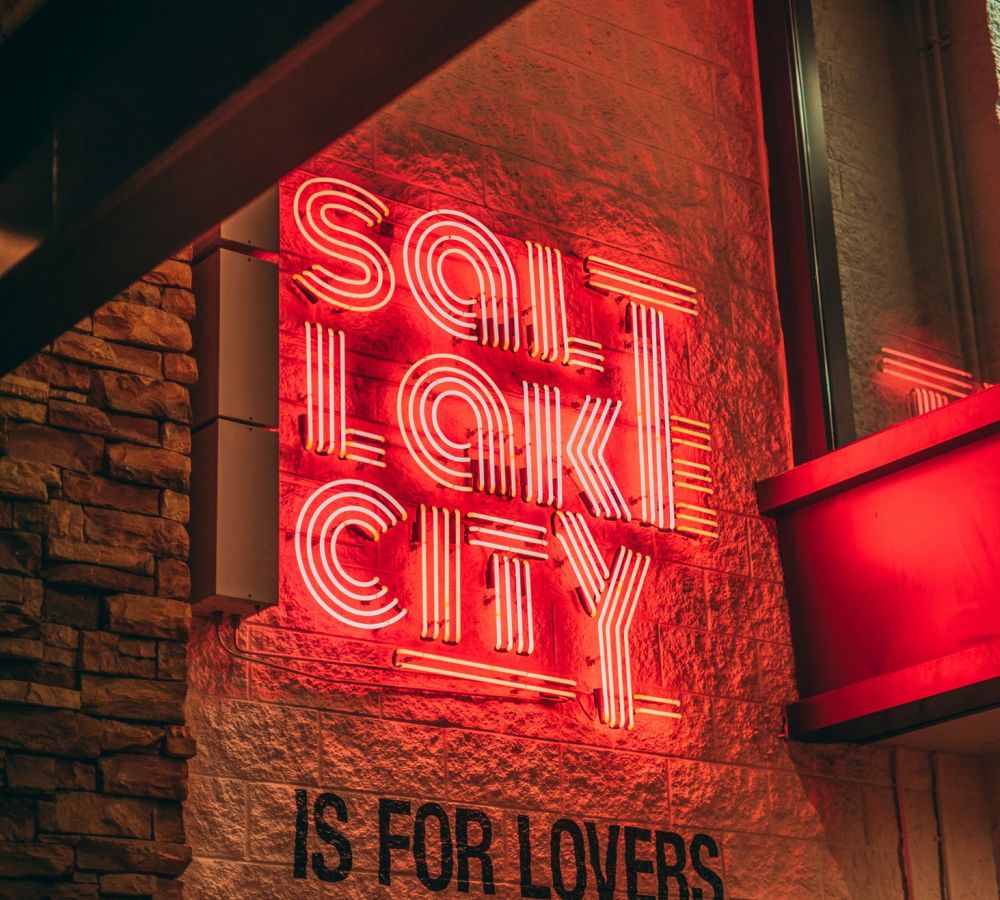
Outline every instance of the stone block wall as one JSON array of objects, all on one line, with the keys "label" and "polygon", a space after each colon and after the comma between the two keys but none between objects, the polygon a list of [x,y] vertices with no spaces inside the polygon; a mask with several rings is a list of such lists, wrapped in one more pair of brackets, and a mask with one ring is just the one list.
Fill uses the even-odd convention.
[{"label": "stone block wall", "polygon": [[186,646],[190,625],[187,521],[191,439],[189,390],[197,377],[188,325],[194,314],[189,252],[165,262],[0,381],[0,786],[0,897],[180,896],[178,876],[190,861],[181,812],[194,745],[183,724],[187,673]]},{"label": "stone block wall", "polygon": [[[753,482],[790,464],[779,329],[773,285],[749,4],[725,0],[542,0],[303,166],[306,173],[350,180],[395,204],[470,212],[503,236],[541,240],[579,257],[598,250],[683,266],[704,290],[704,314],[694,328],[670,333],[683,347],[671,376],[675,391],[712,424],[722,539],[714,543],[661,534],[649,538],[657,576],[636,616],[636,663],[646,677],[683,698],[684,720],[624,733],[602,728],[573,703],[551,705],[406,690],[369,672],[330,663],[298,663],[301,675],[233,659],[220,649],[210,623],[194,623],[188,715],[199,741],[185,814],[195,858],[184,880],[195,897],[426,897],[442,863],[435,849],[418,861],[409,850],[393,851],[390,885],[379,882],[379,801],[409,803],[410,814],[394,814],[393,828],[412,842],[414,817],[423,804],[439,804],[455,833],[459,806],[485,812],[492,824],[496,895],[581,897],[554,884],[548,837],[561,820],[593,824],[605,850],[610,828],[621,827],[615,896],[651,897],[660,891],[653,870],[626,872],[626,827],[636,856],[653,859],[643,834],[674,831],[690,849],[693,834],[707,833],[720,843],[715,866],[729,898],[940,898],[930,757],[908,751],[903,783],[912,793],[920,886],[905,893],[892,748],[794,745],[782,738],[782,705],[796,696],[780,564],[772,529],[756,512]],[[365,663],[378,659],[379,648],[300,609],[284,594],[277,609],[248,620],[240,629],[243,644],[252,650]],[[295,459],[300,384],[282,383],[282,459]],[[522,894],[518,818],[530,818],[536,893]],[[365,372],[349,367],[365,396],[394,397],[388,382],[367,390],[385,368],[381,357]],[[456,868],[443,895],[483,894],[485,874],[473,862],[471,885],[460,885]],[[348,837],[353,867],[345,881],[330,880],[343,855],[331,828]],[[316,462],[310,473],[316,485],[347,472]],[[687,861],[688,886],[713,897],[713,886],[694,873]],[[598,896],[589,850],[585,897]],[[660,896],[682,896],[677,880],[669,879]],[[302,337],[290,328],[282,337],[286,349]],[[426,843],[438,847],[438,826],[431,822]],[[392,326],[406,333],[402,310]]]}]

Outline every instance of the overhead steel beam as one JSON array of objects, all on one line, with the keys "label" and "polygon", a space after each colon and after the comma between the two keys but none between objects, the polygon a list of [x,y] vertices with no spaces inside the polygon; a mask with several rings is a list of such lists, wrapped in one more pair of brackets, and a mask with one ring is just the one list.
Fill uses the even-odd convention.
[{"label": "overhead steel beam", "polygon": [[6,372],[176,250],[250,200],[287,171],[342,134],[526,4],[527,0],[292,0],[285,2],[206,3],[201,0],[146,0],[142,2],[51,0],[0,47],[0,106],[4,111],[4,139],[0,143],[0,373]]}]

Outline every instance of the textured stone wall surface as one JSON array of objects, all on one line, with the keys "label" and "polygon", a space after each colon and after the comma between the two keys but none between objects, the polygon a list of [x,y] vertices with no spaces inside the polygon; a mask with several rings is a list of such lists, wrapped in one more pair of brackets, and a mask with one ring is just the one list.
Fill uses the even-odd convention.
[{"label": "textured stone wall surface", "polygon": [[183,724],[190,620],[187,523],[190,468],[190,387],[197,378],[188,323],[194,316],[189,253],[165,262],[0,381],[0,897],[180,896],[179,876],[190,860],[180,808],[187,793],[187,761],[195,747]]},{"label": "textured stone wall surface", "polygon": [[[300,675],[232,658],[219,648],[212,624],[194,623],[187,716],[199,741],[184,815],[195,858],[184,879],[193,897],[427,897],[428,874],[408,851],[393,851],[391,885],[377,881],[379,798],[409,801],[412,816],[397,815],[393,829],[413,840],[412,815],[424,802],[440,803],[454,827],[457,806],[486,810],[494,828],[492,852],[498,896],[521,896],[517,816],[530,816],[538,884],[554,885],[548,847],[550,827],[560,819],[595,823],[605,848],[610,824],[676,832],[686,841],[701,831],[719,841],[720,857],[710,860],[731,898],[935,898],[942,897],[931,759],[924,753],[882,747],[793,745],[782,737],[782,706],[796,695],[781,570],[772,529],[756,512],[752,483],[787,467],[790,459],[748,3],[713,0],[649,3],[638,0],[542,0],[303,166],[306,172],[348,179],[394,202],[465,210],[503,234],[548,242],[580,257],[596,247],[685,267],[704,290],[704,316],[684,334],[682,358],[671,375],[676,391],[712,423],[722,538],[711,543],[658,534],[648,539],[658,576],[636,618],[638,668],[666,690],[680,691],[685,718],[623,733],[599,727],[573,703],[551,705],[410,691],[332,664],[299,662]],[[252,650],[364,661],[374,651],[292,608],[286,599],[240,628],[242,642]],[[620,845],[615,896],[686,896],[673,878],[661,890],[651,871],[638,871],[630,885]],[[992,864],[979,861],[952,900],[991,897]],[[318,874],[343,862],[331,825],[351,841],[354,867],[345,881],[326,881]],[[948,759],[969,785],[982,776],[978,760]],[[913,857],[907,893],[902,854],[901,808]],[[282,419],[283,454],[298,439],[289,417]],[[345,806],[327,805],[314,821],[314,801],[335,793]],[[687,864],[688,888],[715,893]],[[470,892],[483,893],[482,870],[473,861]],[[599,896],[589,854],[585,897]],[[282,401],[301,402],[298,385],[282,384]],[[440,873],[439,853],[425,860],[432,874]],[[437,825],[430,823],[428,846],[439,846]],[[455,872],[444,893],[459,893]]]}]

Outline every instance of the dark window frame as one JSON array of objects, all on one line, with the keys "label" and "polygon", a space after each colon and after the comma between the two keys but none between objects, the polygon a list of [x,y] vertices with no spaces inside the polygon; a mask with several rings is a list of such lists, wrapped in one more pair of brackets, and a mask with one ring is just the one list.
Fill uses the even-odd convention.
[{"label": "dark window frame", "polygon": [[794,462],[799,465],[855,440],[856,434],[820,89],[810,0],[755,0],[754,10],[768,170],[776,284],[785,345]]}]

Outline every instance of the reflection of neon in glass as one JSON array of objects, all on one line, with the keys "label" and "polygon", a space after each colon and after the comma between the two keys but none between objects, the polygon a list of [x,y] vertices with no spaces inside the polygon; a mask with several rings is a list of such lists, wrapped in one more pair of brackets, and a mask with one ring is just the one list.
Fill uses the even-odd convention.
[{"label": "reflection of neon in glass", "polygon": [[912,354],[882,346],[879,368],[884,374],[933,390],[952,398],[959,399],[969,395],[978,388],[969,372],[934,362]]}]

